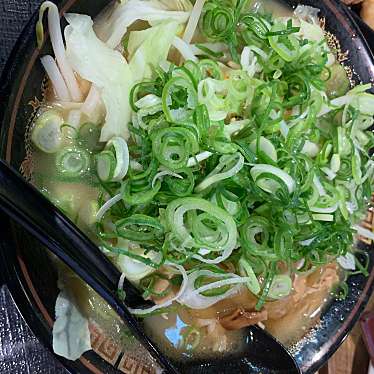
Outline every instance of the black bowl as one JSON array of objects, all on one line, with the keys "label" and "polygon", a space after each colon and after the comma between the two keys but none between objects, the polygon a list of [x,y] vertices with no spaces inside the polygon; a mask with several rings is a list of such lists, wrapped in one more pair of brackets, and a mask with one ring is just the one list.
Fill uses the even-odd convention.
[{"label": "black bowl", "polygon": [[[4,278],[20,311],[35,334],[47,347],[51,348],[51,330],[53,323],[55,301],[58,293],[56,273],[49,258],[37,242],[15,225],[9,222],[7,218],[0,216],[1,228],[0,257],[0,277]],[[45,76],[38,58],[52,51],[48,40],[41,51],[36,48],[35,33],[35,26],[37,15],[35,15],[24,30],[9,60],[1,81],[0,96],[0,121],[1,125],[0,146],[1,157],[7,160],[13,167],[24,171],[28,168],[25,145],[25,132],[33,111],[32,103],[42,96],[41,81]],[[293,349],[293,353],[304,373],[312,374],[321,367],[336,350],[357,321],[372,292],[374,284],[374,253],[370,244],[361,242],[359,246],[370,256],[369,277],[358,275],[349,278],[349,294],[345,301],[333,301],[323,311],[320,324],[310,331]],[[374,82],[374,59],[366,42],[348,9],[335,0],[307,0],[303,1],[289,0],[288,4],[295,6],[300,3],[317,7],[321,9],[320,15],[326,19],[326,29],[338,38],[342,51],[348,51],[346,65],[353,68],[355,82]],[[112,373],[127,372],[150,372],[145,368],[137,369],[131,358],[122,357],[121,347],[115,346],[101,331],[96,331],[94,346],[95,350],[87,353],[79,361],[71,362],[58,357],[69,371],[84,373]],[[110,2],[107,0],[65,0],[60,3],[60,9],[64,12],[68,11],[85,13],[94,16]],[[368,214],[366,225],[371,228],[374,220],[373,212]]]}]

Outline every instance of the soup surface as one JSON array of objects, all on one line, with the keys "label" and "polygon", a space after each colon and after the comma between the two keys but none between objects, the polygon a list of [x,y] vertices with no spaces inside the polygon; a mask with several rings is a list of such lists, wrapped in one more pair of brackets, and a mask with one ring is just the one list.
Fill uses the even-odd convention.
[{"label": "soup surface", "polygon": [[[44,100],[31,131],[34,184],[71,218],[111,259],[127,279],[137,286],[144,298],[156,304],[148,310],[132,309],[132,313],[142,319],[149,334],[171,355],[188,359],[242,350],[243,329],[257,323],[287,345],[295,344],[318,320],[321,312],[350,270],[366,271],[355,259],[352,243],[355,231],[365,234],[357,225],[371,196],[374,167],[369,151],[373,144],[372,134],[366,131],[373,123],[374,100],[364,85],[351,89],[346,71],[330,48],[319,23],[317,9],[300,5],[295,11],[276,1],[151,1],[129,0],[109,6],[94,22],[87,16],[70,14],[62,43],[56,6],[48,2],[42,5],[41,17],[47,10],[56,60],[47,55],[41,59],[49,78]],[[59,263],[62,291],[81,318],[97,321],[118,344],[130,344],[133,339],[111,309],[91,290]],[[69,342],[56,333],[54,344],[56,352],[73,360],[88,347],[67,348]],[[118,292],[126,302],[121,279]],[[58,321],[67,316],[57,312]]]}]

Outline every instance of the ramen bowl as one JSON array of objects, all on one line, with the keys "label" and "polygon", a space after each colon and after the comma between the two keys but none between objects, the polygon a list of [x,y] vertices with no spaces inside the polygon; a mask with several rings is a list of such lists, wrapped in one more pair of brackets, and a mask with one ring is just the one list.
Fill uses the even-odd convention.
[{"label": "ramen bowl", "polygon": [[[36,46],[35,27],[37,19],[36,14],[25,28],[8,62],[1,82],[0,135],[0,147],[1,157],[23,174],[26,179],[31,177],[32,160],[29,156],[28,130],[36,110],[43,97],[43,81],[45,75],[40,62],[40,57],[52,51],[48,38],[40,51]],[[26,321],[34,333],[48,348],[52,349],[52,331],[55,303],[58,293],[58,274],[51,259],[43,248],[31,237],[5,217],[1,217],[1,275],[8,285],[15,302]],[[310,330],[305,332],[305,336],[289,348],[304,373],[313,373],[321,367],[336,350],[356,323],[372,292],[374,285],[374,255],[371,242],[360,237],[356,244],[363,251],[367,253],[369,258],[369,276],[355,275],[348,278],[349,293],[344,300],[332,300],[323,309],[319,323]],[[366,83],[374,81],[374,58],[364,38],[348,10],[336,0],[292,1],[286,2],[291,6],[302,4],[313,6],[321,10],[320,15],[330,39],[350,73],[351,83]],[[140,360],[137,352],[140,348],[138,343],[132,339],[133,343],[123,345],[113,340],[102,325],[93,320],[90,324],[92,350],[76,361],[72,362],[56,356],[69,371],[84,373],[151,373],[155,371],[147,359]],[[68,12],[84,13],[94,17],[111,2],[104,0],[66,0],[58,3],[62,14]],[[369,211],[363,226],[371,230],[374,224],[374,213]],[[226,372],[222,366],[222,373]]]}]

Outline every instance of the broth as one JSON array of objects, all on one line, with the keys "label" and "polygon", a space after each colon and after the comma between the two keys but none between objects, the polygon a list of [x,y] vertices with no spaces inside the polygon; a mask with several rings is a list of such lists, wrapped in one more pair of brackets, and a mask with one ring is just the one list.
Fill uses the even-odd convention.
[{"label": "broth", "polygon": [[[256,310],[259,297],[248,291],[247,287],[242,287],[233,295],[204,309],[194,309],[182,306],[175,302],[170,312],[144,318],[144,324],[147,331],[167,353],[179,357],[192,358],[210,356],[227,352],[236,352],[243,348],[242,342],[243,334],[241,328],[258,323],[286,345],[294,344],[318,321],[321,311],[331,298],[331,291],[335,285],[339,283],[340,271],[336,263],[330,263],[300,276],[295,269],[280,275],[291,274],[292,289],[289,295],[279,300],[268,298],[261,311]],[[92,210],[98,208],[98,201],[103,203],[108,193],[96,176],[96,170],[93,161],[87,167],[83,175],[78,178],[70,178],[60,172],[56,166],[57,155],[47,154],[33,147],[33,179],[36,186],[58,206],[97,243],[101,244],[97,231],[97,223],[92,218]],[[59,265],[63,285],[73,292],[80,308],[88,318],[99,324],[116,343],[126,346],[133,340],[124,325],[115,314],[92,290],[63,266]],[[53,90],[49,90],[45,102],[40,109],[40,115],[52,109],[62,117],[64,123],[69,123],[74,116],[75,111],[80,110],[80,104],[64,105],[56,104],[56,99],[53,95]],[[75,149],[80,129],[93,119],[81,114],[73,126],[63,127],[64,147]],[[263,1],[252,2],[251,8],[257,11],[270,12],[276,17],[286,17],[291,15],[291,9],[277,1]],[[161,268],[160,279],[166,281],[166,288],[172,289],[171,296],[175,296],[174,276]],[[238,268],[232,262],[221,265],[217,269],[232,273],[237,272]],[[79,84],[86,97],[91,84],[78,76]],[[264,234],[260,231],[253,234],[255,245],[261,244]],[[105,116],[102,106],[97,108],[96,122],[100,123]],[[126,244],[139,256],[139,246],[132,246],[127,238]],[[163,297],[153,297],[148,296],[158,305],[165,301]],[[204,42],[204,35],[195,35],[194,40]],[[118,265],[119,255],[111,254],[113,261]],[[142,22],[133,26],[131,30],[135,30],[146,24]],[[110,245],[119,245],[115,238],[109,238]],[[143,279],[131,279],[139,287]],[[262,286],[266,280],[263,275],[259,279]],[[175,60],[179,60],[180,56],[174,50]],[[101,224],[114,226],[112,221]],[[156,176],[151,185],[158,183]],[[136,144],[129,142],[130,149]],[[130,208],[123,203],[125,210]],[[155,127],[163,125],[156,122]],[[96,154],[86,149],[87,153]],[[159,295],[166,290],[161,289]],[[264,207],[258,206],[256,210]],[[188,270],[194,269],[192,265]]]}]

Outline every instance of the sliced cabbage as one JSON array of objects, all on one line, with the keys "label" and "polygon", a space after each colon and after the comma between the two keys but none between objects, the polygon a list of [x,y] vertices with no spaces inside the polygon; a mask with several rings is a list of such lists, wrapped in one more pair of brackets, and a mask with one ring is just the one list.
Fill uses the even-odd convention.
[{"label": "sliced cabbage", "polygon": [[169,10],[174,11],[183,11],[190,12],[193,8],[193,6],[190,0],[158,0],[158,2],[164,6]]},{"label": "sliced cabbage", "polygon": [[318,42],[319,42],[325,38],[324,32],[322,28],[318,24],[314,24],[307,22],[302,19],[300,21],[300,29],[299,33],[306,39],[311,40]]},{"label": "sliced cabbage", "polygon": [[80,358],[82,354],[91,349],[90,334],[88,326],[88,321],[81,313],[75,305],[74,299],[67,291],[62,290],[58,296],[55,307],[56,319],[53,328],[53,349],[56,354],[70,360],[74,361]]},{"label": "sliced cabbage", "polygon": [[[129,26],[131,26],[135,21],[140,20],[146,21],[153,25],[166,20],[173,20],[180,24],[184,23],[188,20],[190,13],[189,11],[173,11],[168,9],[181,9],[181,4],[176,4],[177,0],[171,1],[169,7],[165,5],[170,1],[163,1],[162,2],[154,0],[147,1],[135,0],[118,2],[113,9],[99,17],[95,23],[95,31],[99,38],[112,48],[117,47],[126,33]],[[185,7],[185,0],[182,5]]]},{"label": "sliced cabbage", "polygon": [[118,52],[111,49],[96,37],[92,27],[93,23],[92,19],[88,16],[76,14],[67,14],[66,18],[69,24],[65,29],[65,35],[67,51],[67,57],[73,68],[81,77],[91,82],[97,87],[102,90],[102,97],[106,110],[106,118],[101,134],[101,141],[106,142],[116,136],[122,136],[125,140],[129,138],[128,124],[131,117],[131,111],[128,98],[133,81],[130,69],[124,57]]},{"label": "sliced cabbage", "polygon": [[157,67],[161,62],[166,60],[173,40],[177,33],[178,27],[178,23],[174,21],[166,21],[161,24],[142,31],[134,31],[130,33],[128,49],[131,56],[129,64],[132,75],[133,82],[138,82],[143,80],[152,76],[152,67]]},{"label": "sliced cabbage", "polygon": [[294,12],[295,16],[300,23],[300,29],[299,34],[306,39],[311,40],[318,42],[325,39],[324,31],[320,26],[318,15],[320,11],[319,9],[309,6],[302,5],[298,5]]},{"label": "sliced cabbage", "polygon": [[300,19],[312,24],[319,24],[319,20],[318,15],[320,11],[320,9],[309,6],[303,5],[298,5],[295,10],[294,13],[295,16]]}]

